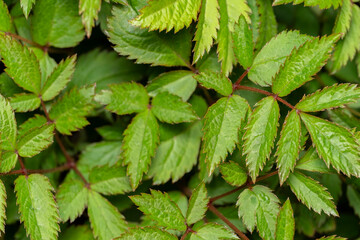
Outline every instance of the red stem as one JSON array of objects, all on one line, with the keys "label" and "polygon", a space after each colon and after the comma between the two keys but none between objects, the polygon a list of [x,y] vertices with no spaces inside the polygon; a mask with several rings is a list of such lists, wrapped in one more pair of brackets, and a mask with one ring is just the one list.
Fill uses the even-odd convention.
[{"label": "red stem", "polygon": [[234,90],[235,90],[238,85],[239,87],[242,80],[243,80],[248,73],[250,69],[251,68],[247,68],[244,72],[238,79],[233,86]]},{"label": "red stem", "polygon": [[[39,173],[43,174],[47,173],[58,172],[68,170],[72,168],[66,163],[66,164],[54,168],[48,169],[42,169],[26,170],[28,174]],[[24,173],[23,169],[19,169],[21,170],[16,170],[4,173],[0,173],[0,176],[11,175],[24,174]]]}]

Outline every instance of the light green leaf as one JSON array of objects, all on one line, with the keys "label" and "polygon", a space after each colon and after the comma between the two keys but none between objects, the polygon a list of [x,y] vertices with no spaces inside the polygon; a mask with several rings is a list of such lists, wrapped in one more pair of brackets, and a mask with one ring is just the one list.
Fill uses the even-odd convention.
[{"label": "light green leaf", "polygon": [[8,152],[2,153],[1,159],[0,170],[1,173],[5,173],[11,171],[16,165],[18,159],[18,155],[12,151],[10,151]]},{"label": "light green leaf", "polygon": [[314,75],[325,65],[326,61],[329,57],[335,43],[339,39],[339,35],[332,35],[328,36],[325,36],[320,39],[316,38],[310,41],[308,41],[297,49],[295,49],[292,53],[286,60],[282,66],[274,79],[273,83],[272,88],[273,93],[277,94],[281,97],[288,95],[290,93],[312,79],[313,74]]},{"label": "light green leaf", "polygon": [[179,239],[175,236],[167,232],[155,227],[138,227],[134,228],[129,228],[127,232],[122,234],[122,235],[114,239],[129,240],[139,240],[137,239],[146,240],[155,240],[153,239],[160,240],[175,240]]},{"label": "light green leaf", "polygon": [[76,55],[73,56],[69,58],[68,58],[64,61],[62,60],[50,75],[47,79],[41,91],[41,97],[43,101],[48,101],[54,98],[59,94],[61,90],[63,90],[69,81],[70,81],[75,69],[75,67]]},{"label": "light green leaf", "polygon": [[221,164],[220,167],[220,169],[222,176],[226,182],[234,186],[241,186],[246,183],[248,177],[245,169],[235,162],[229,161],[231,162]]},{"label": "light green leaf", "polygon": [[2,233],[5,233],[5,229],[6,213],[6,197],[7,199],[6,189],[2,181],[0,179],[0,235],[2,231]]},{"label": "light green leaf", "polygon": [[145,88],[140,84],[132,82],[133,83],[114,84],[109,86],[110,90],[104,90],[99,94],[96,95],[95,100],[106,106],[107,110],[114,112],[119,115],[131,114],[145,111],[148,107],[149,101],[149,97]]},{"label": "light green leaf", "polygon": [[239,239],[233,232],[226,228],[222,225],[214,223],[208,223],[194,229],[196,232],[191,234],[190,239],[191,240],[212,240],[231,239]]},{"label": "light green leaf", "polygon": [[244,145],[244,152],[246,155],[246,162],[253,182],[255,182],[256,178],[259,174],[260,170],[262,170],[266,162],[269,157],[274,144],[274,141],[277,134],[277,129],[279,117],[279,107],[277,101],[271,96],[270,96],[263,99],[257,103],[248,123],[245,128],[246,130],[244,137],[243,135]]},{"label": "light green leaf", "polygon": [[327,237],[324,236],[324,237],[317,239],[320,240],[347,240],[347,239],[342,237],[338,237],[334,235],[333,236]]},{"label": "light green leaf", "polygon": [[56,128],[60,133],[70,135],[72,131],[76,131],[80,129],[89,124],[85,117],[89,112],[93,109],[92,100],[95,90],[95,86],[91,86],[85,87],[79,89],[75,88],[69,92],[65,94],[62,98],[53,105],[49,113],[50,118],[55,121]]},{"label": "light green leaf", "polygon": [[151,110],[154,114],[160,121],[172,124],[174,123],[189,122],[199,119],[199,118],[194,111],[189,103],[185,102],[179,97],[166,92],[163,92],[156,95],[152,100],[151,106]]},{"label": "light green leaf", "polygon": [[187,224],[193,224],[203,219],[207,210],[207,204],[209,203],[209,199],[207,196],[207,190],[204,183],[202,183],[196,188],[195,188],[191,196],[189,201],[189,205],[186,216],[186,220]]},{"label": "light green leaf", "polygon": [[228,78],[224,75],[222,73],[214,72],[210,70],[205,71],[199,74],[194,77],[202,86],[208,89],[213,89],[219,93],[225,96],[229,96],[233,92],[232,83],[229,78]]},{"label": "light green leaf", "polygon": [[197,0],[165,0],[161,1],[150,1],[147,6],[140,10],[141,14],[130,22],[135,26],[145,28],[149,28],[150,31],[158,30],[161,31],[165,30],[167,32],[174,29],[175,33],[185,27],[189,27],[192,21],[197,19],[198,12],[201,5],[201,1]]},{"label": "light green leaf", "polygon": [[0,145],[1,149],[8,150],[14,150],[15,148],[16,143],[17,127],[14,113],[9,102],[0,94]]},{"label": "light green leaf", "polygon": [[56,195],[56,197],[59,209],[60,217],[63,222],[70,220],[71,223],[78,217],[82,214],[88,203],[88,198],[87,200],[88,190],[84,184],[81,180],[71,179],[72,180],[67,180],[62,184],[60,186]]},{"label": "light green leaf", "polygon": [[234,44],[234,52],[238,62],[239,62],[241,66],[245,69],[249,68],[252,64],[254,57],[254,47],[252,31],[250,27],[246,21],[245,16],[241,15],[239,21],[236,25],[235,23],[234,31],[232,35],[233,40]]},{"label": "light green leaf", "polygon": [[41,102],[39,97],[34,94],[22,93],[20,94],[16,94],[12,97],[10,99],[11,107],[17,112],[24,112],[33,111],[38,108],[39,108]]},{"label": "light green leaf", "polygon": [[291,204],[289,199],[287,199],[283,206],[280,210],[277,220],[276,233],[276,240],[290,240],[294,238],[295,230],[295,222],[292,209]]},{"label": "light green leaf", "polygon": [[337,171],[341,171],[348,176],[353,175],[359,178],[360,174],[360,161],[359,163],[360,156],[359,145],[356,141],[354,135],[347,129],[324,120],[304,113],[302,112],[301,117],[309,132],[312,140],[320,157],[324,160],[327,166],[332,165]]},{"label": "light green leaf", "polygon": [[20,0],[20,4],[22,9],[23,9],[23,12],[26,18],[28,18],[30,12],[32,8],[32,5],[35,4],[35,0]]},{"label": "light green leaf", "polygon": [[8,75],[15,81],[15,83],[26,90],[37,94],[40,93],[41,76],[39,64],[33,52],[26,47],[22,45],[16,40],[8,36],[3,33],[0,33],[0,52],[3,62],[7,68],[5,70]]},{"label": "light green leaf", "polygon": [[90,228],[91,227],[86,224],[86,225],[74,225],[70,226],[64,231],[62,233],[59,238],[59,240],[69,240],[67,239],[76,240],[94,240],[94,237]]},{"label": "light green leaf", "polygon": [[327,1],[321,0],[275,0],[273,4],[275,6],[282,4],[285,4],[293,2],[293,4],[297,4],[304,3],[305,6],[317,6],[321,9],[326,9],[332,7],[337,8],[342,5],[342,0],[325,0]]},{"label": "light green leaf", "polygon": [[123,217],[116,207],[113,206],[110,202],[95,191],[89,191],[88,198],[88,213],[91,226],[93,230],[94,236],[100,240],[105,240],[112,239],[119,236],[124,233],[127,228],[127,224]]},{"label": "light green leaf", "polygon": [[137,59],[137,63],[146,63],[154,65],[175,66],[190,66],[191,42],[191,36],[187,30],[180,31],[175,35],[153,32],[149,32],[148,29],[142,29],[130,25],[129,20],[136,17],[136,13],[129,7],[124,7],[120,8],[116,7],[112,10],[113,17],[109,18],[108,28],[109,26],[108,34],[111,42],[115,45],[114,49],[122,55],[128,55],[130,59]]},{"label": "light green leaf", "polygon": [[337,16],[335,24],[333,31],[333,33],[339,33],[343,34],[342,37],[343,39],[350,27],[352,15],[352,4],[351,0],[343,0],[342,3],[343,3],[341,8]]},{"label": "light green leaf", "polygon": [[[103,141],[96,143],[87,145],[86,147],[80,156],[79,164],[89,166],[87,167],[92,168],[96,166],[102,166],[107,165],[111,166],[115,164],[115,163],[119,161],[121,153],[122,153],[121,145],[121,141]],[[121,136],[121,132],[117,133]]]},{"label": "light green leaf", "polygon": [[144,173],[146,173],[150,164],[151,159],[154,155],[156,147],[159,141],[159,127],[156,119],[153,114],[150,110],[147,110],[134,117],[132,121],[128,126],[124,133],[123,148],[124,158],[124,162],[127,166],[127,175],[129,176],[132,188],[136,189],[140,182]]},{"label": "light green leaf", "polygon": [[280,135],[280,139],[277,144],[278,146],[276,154],[277,156],[277,164],[279,171],[280,184],[282,185],[285,181],[289,175],[289,173],[293,171],[295,166],[296,160],[299,154],[301,146],[300,144],[301,130],[301,123],[300,118],[296,111],[297,110],[293,110],[289,112],[286,118]]},{"label": "light green leaf", "polygon": [[154,221],[160,226],[166,227],[168,229],[172,229],[182,231],[186,231],[186,226],[184,217],[181,212],[179,208],[169,197],[167,193],[162,193],[159,191],[150,189],[151,194],[147,194],[143,193],[140,195],[130,196],[131,200],[138,206],[140,210]]},{"label": "light green leaf", "polygon": [[346,193],[349,203],[349,205],[353,208],[356,215],[360,216],[360,193],[356,190],[355,190],[353,186],[349,185],[347,187],[347,193]]},{"label": "light green leaf", "polygon": [[203,129],[204,134],[203,141],[204,146],[203,149],[206,156],[206,161],[209,168],[209,175],[214,171],[216,167],[220,162],[224,161],[228,153],[232,153],[236,145],[239,141],[239,132],[242,121],[244,120],[249,106],[245,99],[237,95],[226,97],[220,99],[208,109],[208,111],[205,117],[205,123]]},{"label": "light green leaf", "polygon": [[79,12],[82,16],[82,21],[86,31],[88,39],[91,35],[91,31],[95,24],[95,22],[98,18],[98,12],[100,11],[101,5],[101,0],[80,0],[79,5]]},{"label": "light green leaf", "polygon": [[12,19],[7,6],[3,0],[0,0],[0,31],[9,32],[13,32],[14,27],[13,26]]},{"label": "light green leaf", "polygon": [[290,31],[288,32],[284,31],[279,34],[270,40],[268,44],[266,44],[256,56],[248,74],[248,78],[253,82],[261,86],[270,86],[276,74],[279,70],[281,65],[286,61],[286,57],[293,51],[293,49],[298,47],[305,43],[308,40],[312,38],[308,36],[300,33],[297,31]]},{"label": "light green leaf", "polygon": [[27,234],[32,239],[46,239],[53,240],[57,239],[60,228],[58,224],[59,220],[59,215],[54,197],[52,193],[54,190],[47,177],[39,174],[33,174],[28,176],[19,176],[15,181],[15,190],[17,198],[17,205],[19,206],[20,220],[24,223]]},{"label": "light green leaf", "polygon": [[338,124],[347,128],[358,128],[356,129],[360,130],[360,121],[353,115],[349,109],[343,108],[339,108],[335,109],[327,110],[327,112],[330,118],[333,122]]},{"label": "light green leaf", "polygon": [[198,82],[192,77],[196,75],[190,71],[179,70],[177,71],[173,71],[164,73],[155,78],[148,84],[146,88],[150,96],[153,97],[162,92],[168,92],[174,95],[181,97],[183,101],[187,101],[195,90]]},{"label": "light green leaf", "polygon": [[270,0],[261,0],[257,1],[258,6],[259,22],[259,34],[256,43],[256,48],[258,52],[272,37],[274,37],[277,33],[277,23],[275,17],[275,16],[272,5],[271,6],[272,1]]},{"label": "light green leaf", "polygon": [[60,48],[64,48],[76,46],[84,37],[84,32],[80,16],[79,17],[78,1],[50,0],[37,0],[34,9],[31,23],[32,25],[32,34],[33,40],[41,45],[49,45]]},{"label": "light green leaf", "polygon": [[41,127],[47,123],[47,120],[45,116],[37,114],[35,114],[34,117],[28,119],[23,123],[19,126],[18,130],[18,134],[17,139],[21,139],[22,138],[31,131],[37,128]]},{"label": "light green leaf", "polygon": [[287,181],[291,189],[298,199],[303,203],[311,210],[311,209],[319,214],[323,211],[325,214],[329,215],[338,216],[338,211],[337,213],[336,207],[333,202],[333,199],[329,192],[327,192],[327,189],[321,185],[316,181],[298,172],[294,172],[289,175],[288,181]]},{"label": "light green leaf", "polygon": [[41,74],[41,86],[43,87],[47,79],[51,74],[53,72],[57,65],[56,61],[52,58],[50,57],[48,53],[43,51],[42,49],[34,47],[33,47],[29,49],[31,49],[35,55],[39,63]]},{"label": "light green leaf", "polygon": [[238,207],[238,215],[240,219],[242,219],[243,222],[247,229],[251,232],[255,229],[256,223],[256,212],[259,206],[259,202],[257,197],[255,193],[251,190],[249,189],[244,189],[240,194],[238,198],[238,200],[236,204]]},{"label": "light green leaf", "polygon": [[294,168],[299,169],[313,172],[328,173],[334,173],[334,171],[333,171],[327,167],[323,160],[319,158],[318,153],[317,155],[316,149],[311,147],[300,160],[296,163],[296,167]]}]

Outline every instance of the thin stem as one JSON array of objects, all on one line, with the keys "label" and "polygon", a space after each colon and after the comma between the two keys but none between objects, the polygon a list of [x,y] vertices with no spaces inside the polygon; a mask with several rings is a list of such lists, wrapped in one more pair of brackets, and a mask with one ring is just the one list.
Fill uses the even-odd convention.
[{"label": "thin stem", "polygon": [[26,177],[28,174],[28,172],[25,166],[23,160],[22,162],[22,158],[18,155],[18,159],[21,167],[21,171]]},{"label": "thin stem", "polygon": [[189,227],[188,226],[185,232],[182,236],[180,240],[185,240],[185,239],[190,232],[192,232],[191,228]]},{"label": "thin stem", "polygon": [[14,38],[27,43],[31,45],[45,50],[46,47],[39,44],[30,40],[16,34],[10,32],[2,31],[0,29],[0,32],[2,32],[6,35],[10,36]]},{"label": "thin stem", "polygon": [[186,63],[187,67],[194,73],[197,74],[198,72],[199,71],[190,64],[191,63]]},{"label": "thin stem", "polygon": [[250,69],[251,68],[247,68],[244,72],[238,79],[233,86],[234,86],[234,91],[238,85],[239,87],[242,80],[243,80],[248,73]]},{"label": "thin stem", "polygon": [[[40,169],[26,170],[28,174],[39,173],[44,174],[46,173],[59,172],[71,169],[71,167],[67,163],[65,164],[54,168],[48,169]],[[0,176],[11,175],[13,175],[24,174],[23,169],[19,169],[21,170],[16,170],[4,173],[0,173]]]}]

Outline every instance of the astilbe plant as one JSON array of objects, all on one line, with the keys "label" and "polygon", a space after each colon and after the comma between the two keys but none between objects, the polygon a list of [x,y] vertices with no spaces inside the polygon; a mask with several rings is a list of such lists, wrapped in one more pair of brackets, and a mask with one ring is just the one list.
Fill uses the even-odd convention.
[{"label": "astilbe plant", "polygon": [[4,70],[0,75],[0,230],[5,239],[80,239],[202,240],[233,239],[355,239],[360,236],[360,135],[359,108],[360,88],[355,84],[360,82],[360,8],[356,0],[196,0],[50,0],[0,0],[0,55]]}]

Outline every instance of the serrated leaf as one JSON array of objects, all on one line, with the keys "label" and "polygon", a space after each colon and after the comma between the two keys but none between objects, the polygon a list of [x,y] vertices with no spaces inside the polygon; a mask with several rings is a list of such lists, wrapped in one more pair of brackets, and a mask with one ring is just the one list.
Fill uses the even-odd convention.
[{"label": "serrated leaf", "polygon": [[17,112],[24,112],[33,111],[38,108],[39,108],[41,102],[39,97],[34,94],[20,93],[22,94],[16,94],[12,97],[10,99],[11,107]]},{"label": "serrated leaf", "polygon": [[239,239],[233,232],[226,228],[222,225],[214,223],[208,223],[196,228],[196,232],[191,234],[190,239],[191,240],[212,240],[231,239]]},{"label": "serrated leaf", "polygon": [[247,229],[251,232],[255,229],[256,223],[256,210],[258,209],[259,203],[259,202],[256,195],[253,191],[249,189],[245,189],[245,190],[241,192],[238,198],[238,200],[236,204],[238,207],[238,215],[240,219],[242,219],[243,222]]},{"label": "serrated leaf", "polygon": [[32,27],[32,34],[33,40],[41,45],[48,45],[60,48],[74,47],[83,39],[85,34],[82,25],[78,7],[78,1],[49,0],[38,0],[33,11],[33,15],[31,23]]},{"label": "serrated leaf", "polygon": [[190,62],[189,60],[191,52],[191,36],[187,30],[180,31],[175,35],[154,32],[150,32],[146,29],[142,29],[132,26],[128,21],[136,16],[136,13],[129,7],[124,7],[120,8],[116,7],[112,10],[113,17],[109,18],[108,28],[109,26],[108,34],[111,42],[115,45],[114,49],[122,55],[128,55],[130,59],[137,59],[137,63],[146,63],[154,65],[175,66],[190,66]]},{"label": "serrated leaf", "polygon": [[235,24],[234,29],[232,36],[234,44],[234,53],[237,59],[241,66],[245,69],[249,68],[252,64],[254,57],[254,47],[252,31],[246,20],[244,16],[242,15],[239,20],[237,24]]},{"label": "serrated leaf", "polygon": [[28,18],[30,12],[32,8],[32,5],[35,4],[35,0],[20,0],[20,4],[22,9],[23,9],[23,12],[26,18]]},{"label": "serrated leaf", "polygon": [[13,26],[12,19],[7,6],[3,0],[0,0],[0,31],[9,32],[13,32],[14,27]]},{"label": "serrated leaf", "polygon": [[321,0],[275,0],[273,3],[274,7],[275,6],[282,4],[285,4],[293,2],[293,4],[297,4],[304,3],[305,6],[317,6],[321,9],[326,9],[332,7],[337,8],[342,4],[342,0],[325,0],[327,1]]},{"label": "serrated leaf", "polygon": [[349,202],[349,205],[353,208],[356,215],[360,216],[360,193],[356,190],[355,190],[353,186],[349,185],[347,187],[347,193],[346,191],[347,198]]},{"label": "serrated leaf", "polygon": [[149,28],[150,31],[158,30],[160,31],[165,30],[167,32],[174,29],[175,33],[185,27],[189,27],[192,21],[197,19],[197,15],[201,5],[201,1],[197,0],[164,0],[162,1],[150,1],[147,6],[140,10],[141,14],[130,22],[135,26],[145,28]]},{"label": "serrated leaf", "polygon": [[213,89],[222,95],[227,96],[229,96],[233,91],[232,83],[229,78],[228,78],[224,75],[222,73],[214,72],[210,70],[208,70],[199,74],[194,77],[202,86],[208,89]]},{"label": "serrated leaf", "polygon": [[333,31],[335,33],[343,33],[342,38],[344,38],[345,34],[346,34],[350,27],[352,15],[352,4],[351,0],[343,0],[342,2],[342,6],[338,14],[336,19],[335,24]]},{"label": "serrated leaf", "polygon": [[270,96],[263,99],[257,103],[248,123],[245,128],[246,130],[244,137],[243,135],[244,143],[244,152],[246,155],[246,163],[248,167],[253,182],[255,182],[256,178],[259,174],[260,170],[262,170],[266,162],[269,157],[274,144],[274,141],[277,134],[277,129],[279,117],[279,107],[277,101],[271,96]]},{"label": "serrated leaf", "polygon": [[89,124],[85,117],[93,108],[92,100],[95,90],[93,85],[88,87],[84,87],[79,89],[75,88],[66,94],[59,100],[53,105],[49,113],[50,118],[55,121],[56,128],[60,133],[70,135],[72,131],[76,131],[80,129]]},{"label": "serrated leaf", "polygon": [[234,186],[241,186],[246,183],[248,177],[245,169],[235,162],[229,161],[231,162],[221,164],[220,167],[220,171],[222,175],[222,176],[226,182]]},{"label": "serrated leaf", "polygon": [[277,156],[277,164],[279,171],[280,184],[283,184],[289,175],[289,173],[293,171],[295,166],[296,160],[299,154],[301,146],[300,144],[301,132],[301,123],[300,118],[296,110],[292,110],[287,116],[283,125],[282,130],[280,134],[280,139],[277,144],[278,146],[276,154]]},{"label": "serrated leaf", "polygon": [[60,230],[58,223],[59,219],[59,215],[52,191],[54,191],[47,177],[39,174],[33,174],[28,176],[19,176],[15,181],[15,190],[17,198],[17,204],[19,207],[19,212],[21,213],[20,220],[24,223],[27,234],[32,239],[57,239],[58,233]]},{"label": "serrated leaf", "polygon": [[95,100],[102,104],[107,105],[106,108],[110,111],[114,112],[119,115],[131,114],[145,111],[148,107],[149,101],[149,97],[145,88],[140,84],[132,82],[133,83],[114,84],[109,86],[110,90],[104,90],[99,94],[96,95]]},{"label": "serrated leaf", "polygon": [[329,110],[327,111],[330,118],[333,122],[338,124],[347,128],[356,128],[360,130],[360,123],[358,119],[352,114],[350,110],[346,109],[339,108],[337,109]]},{"label": "serrated leaf", "polygon": [[2,181],[0,179],[0,235],[2,231],[2,233],[5,233],[5,229],[6,213],[6,200],[7,198],[6,189]]},{"label": "serrated leaf", "polygon": [[14,113],[9,102],[0,94],[0,145],[0,149],[9,150],[14,150],[15,148],[16,143],[17,127]]},{"label": "serrated leaf", "polygon": [[220,162],[224,161],[228,153],[232,153],[236,145],[239,141],[239,132],[241,124],[245,117],[249,107],[247,101],[243,98],[237,95],[226,97],[220,99],[208,109],[208,111],[205,117],[205,123],[203,129],[204,134],[203,141],[204,146],[203,150],[206,155],[206,161],[209,167],[209,175],[214,171],[216,167]]},{"label": "serrated leaf", "polygon": [[277,94],[281,97],[288,95],[290,93],[312,79],[313,74],[314,75],[325,65],[326,61],[329,57],[335,43],[339,39],[339,35],[332,35],[328,36],[325,36],[320,39],[316,38],[310,41],[305,42],[304,44],[297,49],[294,50],[291,54],[286,60],[275,77],[273,82],[272,89],[273,93]]},{"label": "serrated leaf", "polygon": [[127,166],[127,175],[128,175],[133,189],[136,189],[140,182],[144,173],[146,173],[150,164],[151,159],[154,155],[156,147],[159,141],[159,127],[156,119],[153,114],[150,110],[147,110],[141,113],[140,113],[134,117],[132,121],[128,126],[124,133],[123,148],[124,158],[124,162]]},{"label": "serrated leaf", "polygon": [[320,240],[346,240],[346,238],[338,237],[334,235],[335,236],[325,237],[325,236],[321,238],[317,239]]},{"label": "serrated leaf", "polygon": [[168,229],[172,229],[181,231],[185,231],[186,229],[185,219],[181,212],[179,208],[169,197],[167,193],[162,193],[159,191],[150,189],[151,194],[143,194],[134,196],[130,196],[131,200],[137,205],[142,212],[148,216],[160,226],[166,227]]},{"label": "serrated leaf", "polygon": [[16,165],[18,159],[18,155],[12,151],[10,151],[8,152],[2,153],[1,156],[0,172],[3,173],[5,173],[11,171]]},{"label": "serrated leaf", "polygon": [[93,230],[94,236],[101,240],[105,240],[112,239],[119,236],[124,233],[127,228],[127,224],[123,217],[116,207],[115,207],[106,199],[96,192],[92,191],[89,191],[88,198],[88,213],[91,226]]},{"label": "serrated leaf", "polygon": [[335,171],[333,171],[327,167],[323,160],[319,158],[318,153],[317,155],[316,149],[311,147],[300,160],[296,163],[296,167],[294,168],[313,172],[328,173],[332,173]]},{"label": "serrated leaf", "polygon": [[26,47],[22,45],[16,40],[11,37],[4,34],[5,33],[0,33],[0,52],[3,62],[7,68],[5,70],[8,75],[14,80],[16,84],[25,89],[36,94],[40,93],[41,76],[39,64],[33,52]]},{"label": "serrated leaf", "polygon": [[352,175],[356,176],[360,176],[360,161],[359,163],[360,156],[359,145],[356,141],[352,133],[347,129],[324,120],[301,112],[301,118],[305,124],[310,134],[312,140],[320,157],[324,160],[327,166],[332,165],[337,171],[341,171],[348,176]]},{"label": "serrated leaf", "polygon": [[271,4],[272,0],[260,0],[256,3],[258,4],[259,24],[259,31],[258,29],[259,34],[258,37],[256,41],[256,49],[259,50],[273,37],[277,34],[277,24],[274,13],[273,8]]},{"label": "serrated leaf", "polygon": [[286,61],[286,57],[293,51],[293,49],[298,47],[305,43],[308,40],[312,37],[302,34],[300,34],[299,31],[284,31],[279,34],[270,40],[260,51],[256,56],[250,69],[248,74],[248,78],[253,82],[261,86],[271,86],[273,79],[283,63]]},{"label": "serrated leaf", "polygon": [[75,70],[75,67],[76,55],[73,56],[69,58],[67,58],[64,62],[63,59],[53,71],[47,79],[41,91],[41,97],[43,101],[48,101],[56,97],[65,87],[70,80]]},{"label": "serrated leaf", "polygon": [[[80,156],[79,164],[88,166],[89,168],[93,168],[96,166],[102,166],[107,165],[111,166],[115,164],[115,163],[119,161],[122,150],[121,145],[122,145],[121,141],[104,141],[100,142],[87,145],[86,147]],[[117,133],[120,134],[122,133]]]},{"label": "serrated leaf", "polygon": [[290,240],[294,238],[295,230],[295,220],[293,214],[293,212],[290,201],[288,198],[280,210],[277,220],[276,231],[276,240]]},{"label": "serrated leaf", "polygon": [[191,122],[199,118],[194,111],[189,103],[183,102],[181,98],[175,95],[165,92],[156,95],[152,100],[151,106],[151,110],[156,117],[158,119],[163,122],[169,123],[171,124],[176,123],[187,122]]},{"label": "serrated leaf", "polygon": [[48,53],[43,51],[42,49],[34,47],[33,47],[29,49],[31,49],[35,55],[39,63],[41,74],[41,86],[43,86],[48,77],[49,77],[57,65],[56,61],[54,59],[50,57]]},{"label": "serrated leaf", "polygon": [[18,127],[18,134],[17,139],[21,139],[22,138],[29,132],[46,124],[47,122],[47,120],[45,116],[37,114],[35,114],[34,117],[28,119],[24,122]]},{"label": "serrated leaf", "polygon": [[191,196],[189,201],[189,205],[186,216],[186,220],[187,224],[193,224],[203,219],[207,210],[207,204],[209,203],[209,199],[207,196],[207,190],[204,183],[202,183],[196,188],[195,188]]},{"label": "serrated leaf", "polygon": [[290,174],[287,181],[291,189],[298,199],[303,203],[311,210],[311,209],[319,214],[323,211],[325,214],[329,215],[338,216],[338,211],[337,213],[336,207],[333,202],[333,199],[329,192],[327,192],[327,189],[321,185],[316,181],[298,172],[295,172]]},{"label": "serrated leaf", "polygon": [[98,18],[98,12],[100,11],[101,5],[101,0],[80,0],[79,5],[79,12],[82,16],[82,21],[86,31],[88,39],[90,36],[93,28],[95,24],[95,22]]},{"label": "serrated leaf", "polygon": [[179,239],[175,236],[167,232],[155,227],[137,227],[135,228],[129,228],[127,232],[116,238],[114,239],[129,240],[136,240],[140,239],[145,240],[155,240],[153,239],[160,240],[175,240]]}]

